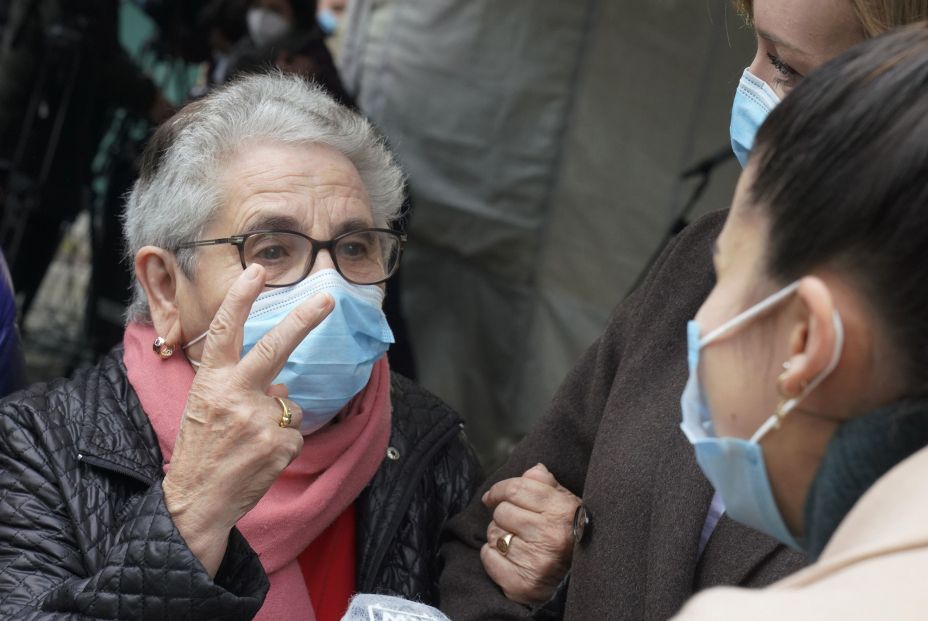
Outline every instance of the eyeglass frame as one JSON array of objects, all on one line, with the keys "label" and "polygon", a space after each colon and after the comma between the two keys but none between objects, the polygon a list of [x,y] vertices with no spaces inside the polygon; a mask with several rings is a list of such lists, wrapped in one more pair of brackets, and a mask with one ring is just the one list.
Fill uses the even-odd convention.
[{"label": "eyeglass frame", "polygon": [[[310,242],[311,252],[309,261],[303,275],[295,281],[287,284],[266,284],[265,287],[282,288],[293,286],[304,280],[311,272],[320,251],[327,250],[338,273],[350,283],[360,285],[376,285],[386,282],[396,273],[404,246],[408,238],[406,234],[385,228],[364,228],[344,232],[329,240],[318,240],[297,231],[282,229],[272,229],[258,230],[225,238],[220,238],[182,243],[176,246],[175,250],[230,244],[237,248],[243,270],[247,269],[244,248],[247,239],[254,236],[278,233],[292,234],[303,238]],[[383,279],[369,283],[358,283],[344,274],[339,266],[337,258],[332,251],[337,243],[342,239],[361,233],[386,233],[396,237],[398,242],[397,253],[397,268]]]}]

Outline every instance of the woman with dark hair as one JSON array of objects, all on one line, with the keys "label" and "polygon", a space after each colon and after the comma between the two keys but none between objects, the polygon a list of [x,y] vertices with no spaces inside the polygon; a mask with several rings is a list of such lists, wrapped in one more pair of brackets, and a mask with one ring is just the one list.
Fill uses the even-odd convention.
[{"label": "woman with dark hair", "polygon": [[[804,558],[775,540],[734,521],[695,463],[689,446],[679,430],[678,398],[687,377],[680,328],[695,313],[714,285],[709,251],[724,222],[724,213],[712,213],[688,226],[665,250],[642,285],[616,308],[602,336],[589,348],[559,389],[549,410],[514,451],[506,464],[485,483],[481,496],[449,524],[442,581],[442,609],[454,619],[596,618],[667,619],[696,591],[721,584],[756,587],[768,584],[802,567]],[[768,114],[811,72],[855,45],[888,30],[928,18],[928,0],[734,0],[756,32],[756,54],[742,75],[732,107],[731,143],[742,165],[748,163],[756,132]],[[808,166],[827,174],[827,163],[807,161]]]},{"label": "woman with dark hair", "polygon": [[765,591],[717,590],[698,597],[680,614],[679,619],[924,619],[928,605],[923,575],[928,563],[928,492],[924,485],[928,461],[928,299],[924,285],[928,278],[928,33],[928,22],[860,45],[817,71],[774,111],[759,132],[752,161],[743,174],[714,254],[717,283],[688,328],[690,377],[682,396],[683,430],[694,447],[696,459],[732,518],[805,552],[816,564]]}]

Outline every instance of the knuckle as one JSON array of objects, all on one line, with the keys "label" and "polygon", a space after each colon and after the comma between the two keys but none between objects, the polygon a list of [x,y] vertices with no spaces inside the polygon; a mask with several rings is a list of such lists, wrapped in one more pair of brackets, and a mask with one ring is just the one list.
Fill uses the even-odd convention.
[{"label": "knuckle", "polygon": [[294,433],[290,434],[294,436],[294,438],[292,445],[291,456],[291,461],[297,457],[301,452],[304,445],[304,439],[302,435],[294,430]]},{"label": "knuckle", "polygon": [[303,327],[308,327],[313,326],[318,323],[321,313],[319,309],[315,307],[310,307],[308,308],[304,305],[299,305],[290,314],[297,324]]},{"label": "knuckle", "polygon": [[258,357],[264,362],[269,363],[274,360],[276,353],[279,349],[279,338],[272,332],[262,337],[255,345],[253,350]]},{"label": "knuckle", "polygon": [[232,317],[230,311],[223,304],[217,311],[209,327],[209,337],[221,337],[230,333],[232,329],[233,325]]},{"label": "knuckle", "polygon": [[255,441],[259,454],[263,457],[267,457],[273,455],[277,447],[277,443],[272,429],[268,426],[258,430],[255,436]]}]

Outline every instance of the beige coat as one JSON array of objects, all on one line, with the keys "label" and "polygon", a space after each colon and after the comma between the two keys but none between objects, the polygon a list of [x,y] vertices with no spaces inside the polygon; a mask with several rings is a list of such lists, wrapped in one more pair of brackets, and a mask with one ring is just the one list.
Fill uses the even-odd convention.
[{"label": "beige coat", "polygon": [[693,598],[676,617],[676,621],[763,620],[790,621],[836,619],[842,620],[928,620],[928,449],[924,449],[900,464],[882,478],[865,494],[840,525],[817,563],[763,590],[728,588],[711,589]]}]

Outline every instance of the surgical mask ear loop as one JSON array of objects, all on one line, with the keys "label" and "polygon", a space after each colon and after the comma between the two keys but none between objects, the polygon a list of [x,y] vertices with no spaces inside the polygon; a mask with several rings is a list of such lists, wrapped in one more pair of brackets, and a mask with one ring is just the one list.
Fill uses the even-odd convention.
[{"label": "surgical mask ear loop", "polygon": [[799,282],[796,281],[765,299],[753,307],[738,315],[712,331],[700,340],[700,349],[705,347],[725,334],[733,331],[766,312],[766,311],[775,306],[798,290]]},{"label": "surgical mask ear loop", "polygon": [[791,412],[834,371],[838,364],[842,355],[845,336],[842,319],[836,309],[832,317],[835,334],[835,346],[829,363],[812,381],[807,384],[800,394],[783,402],[772,416],[768,418],[752,437],[749,442],[758,443],[772,429],[779,428],[783,419]]},{"label": "surgical mask ear loop", "polygon": [[[190,347],[205,339],[208,336],[209,332],[207,331],[189,342],[180,348],[185,351]],[[202,363],[194,360],[188,355],[187,358],[191,365],[198,369],[202,366]]]}]

